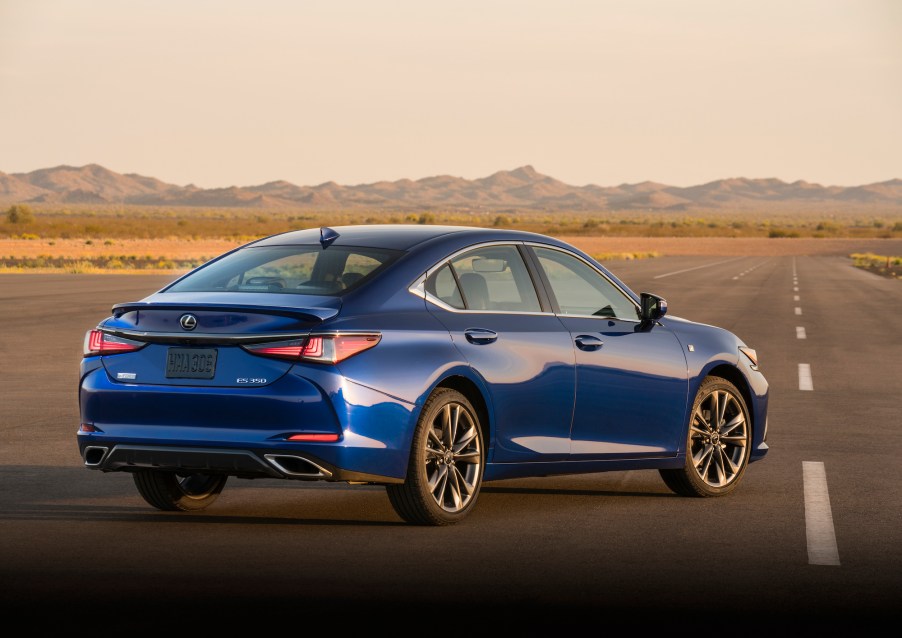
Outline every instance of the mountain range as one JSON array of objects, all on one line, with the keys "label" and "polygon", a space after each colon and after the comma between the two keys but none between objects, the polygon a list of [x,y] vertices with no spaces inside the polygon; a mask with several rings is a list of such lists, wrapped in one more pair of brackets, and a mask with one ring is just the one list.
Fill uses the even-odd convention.
[{"label": "mountain range", "polygon": [[62,166],[12,174],[0,173],[0,202],[57,205],[122,205],[262,208],[423,210],[542,210],[557,211],[740,209],[839,208],[902,208],[902,179],[857,186],[824,186],[803,181],[787,182],[777,179],[729,178],[686,188],[651,182],[604,187],[592,184],[581,186],[570,185],[536,171],[531,165],[472,180],[447,175],[345,186],[330,181],[316,186],[299,186],[286,181],[274,181],[255,186],[204,189],[194,185],[180,186],[136,174],[121,174],[95,164],[78,167]]}]

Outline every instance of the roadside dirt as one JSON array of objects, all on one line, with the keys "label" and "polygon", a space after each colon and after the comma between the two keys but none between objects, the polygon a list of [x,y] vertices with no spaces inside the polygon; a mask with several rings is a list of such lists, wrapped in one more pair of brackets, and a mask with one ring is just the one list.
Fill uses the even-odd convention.
[{"label": "roadside dirt", "polygon": [[871,252],[883,255],[902,255],[902,239],[882,239],[746,238],[719,238],[715,237],[691,238],[600,237],[562,236],[559,238],[591,254],[626,252],[656,252],[662,256],[686,255],[765,256],[798,255],[837,255],[846,256],[855,252]]},{"label": "roadside dirt", "polygon": [[[560,239],[570,243],[590,254],[619,253],[656,253],[660,256],[688,255],[765,256],[794,255],[836,255],[847,256],[853,253],[871,252],[882,255],[902,255],[902,239],[860,239],[762,238],[681,238],[561,236]],[[0,239],[0,258],[36,258],[44,256],[77,260],[131,256],[173,260],[204,260],[213,258],[243,243],[235,240],[219,239],[182,240],[169,238],[156,240],[136,239],[96,240],[72,239],[42,240]]]}]

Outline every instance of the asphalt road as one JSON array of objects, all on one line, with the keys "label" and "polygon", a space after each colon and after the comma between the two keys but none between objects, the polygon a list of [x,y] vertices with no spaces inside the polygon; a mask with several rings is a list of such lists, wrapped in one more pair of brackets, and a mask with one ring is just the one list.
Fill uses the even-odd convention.
[{"label": "asphalt road", "polygon": [[[106,633],[156,633],[195,628],[227,630],[239,621],[259,621],[256,631],[347,632],[379,623],[399,634],[605,632],[611,628],[728,635],[836,630],[899,617],[902,600],[902,284],[857,270],[839,257],[678,257],[609,264],[633,289],[665,295],[672,314],[729,328],[757,350],[772,390],[768,458],[750,467],[739,490],[724,499],[688,499],[671,495],[655,472],[624,472],[487,483],[471,516],[459,526],[436,529],[402,525],[381,488],[268,480],[231,480],[216,505],[201,513],[163,514],[143,504],[129,476],[84,470],[75,444],[77,369],[84,332],[106,315],[112,303],[142,298],[167,280],[149,276],[4,275],[0,277],[0,594],[1,609],[35,627],[83,628]],[[806,523],[804,462],[824,463],[837,564],[811,564],[808,540],[824,533],[823,498],[820,519]],[[800,390],[799,364],[809,364],[813,390]]]}]

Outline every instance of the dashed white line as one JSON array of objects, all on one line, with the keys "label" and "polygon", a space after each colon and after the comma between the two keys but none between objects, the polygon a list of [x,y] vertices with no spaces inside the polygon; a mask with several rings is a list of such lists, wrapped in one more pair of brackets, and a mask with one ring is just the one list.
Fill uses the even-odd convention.
[{"label": "dashed white line", "polygon": [[794,286],[793,289],[794,292],[798,292],[799,291],[799,287],[798,286]]},{"label": "dashed white line", "polygon": [[839,566],[840,563],[827,483],[824,463],[804,461],[803,466],[803,481],[808,562],[813,565],[826,565]]},{"label": "dashed white line", "polygon": [[798,301],[800,300],[800,296],[795,294],[793,299],[794,301]]},{"label": "dashed white line", "polygon": [[801,307],[795,307],[795,315],[800,315],[802,314],[802,310]]},{"label": "dashed white line", "polygon": [[663,274],[653,277],[653,279],[658,279],[696,270],[710,267],[743,259],[743,257],[739,257],[730,259],[717,262],[694,267],[671,272]]},{"label": "dashed white line", "polygon": [[796,278],[797,276],[796,262],[796,258],[794,257],[793,256],[792,266],[793,274],[793,278]]},{"label": "dashed white line", "polygon": [[798,366],[799,388],[800,391],[814,391],[810,364],[804,363],[799,363]]},{"label": "dashed white line", "polygon": [[796,327],[796,333],[797,339],[805,339],[807,338],[806,331],[805,327]]}]

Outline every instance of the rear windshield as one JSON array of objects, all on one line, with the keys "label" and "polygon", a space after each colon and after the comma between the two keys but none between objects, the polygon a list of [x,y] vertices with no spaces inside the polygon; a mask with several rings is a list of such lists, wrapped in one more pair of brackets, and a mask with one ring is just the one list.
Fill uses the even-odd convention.
[{"label": "rear windshield", "polygon": [[295,246],[276,246],[250,247],[239,250],[190,274],[167,289],[166,292],[264,292],[318,295],[337,295],[363,284],[400,255],[401,251],[370,248],[342,246],[299,245]]}]

